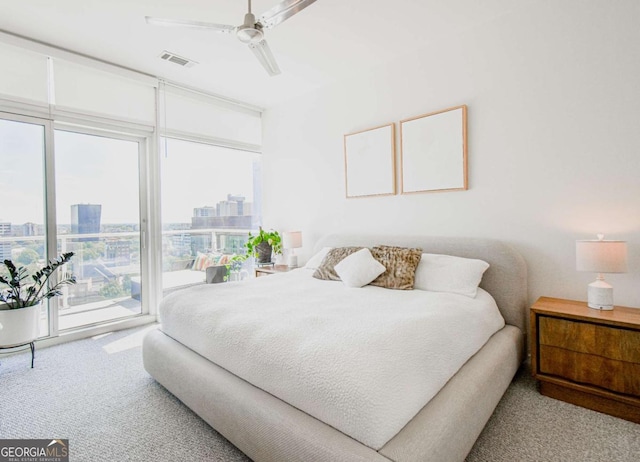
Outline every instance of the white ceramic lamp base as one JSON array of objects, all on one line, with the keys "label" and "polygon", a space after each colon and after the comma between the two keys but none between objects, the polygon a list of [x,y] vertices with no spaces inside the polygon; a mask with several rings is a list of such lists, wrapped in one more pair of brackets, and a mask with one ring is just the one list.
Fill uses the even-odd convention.
[{"label": "white ceramic lamp base", "polygon": [[613,302],[613,287],[602,279],[599,279],[588,285],[588,307],[593,309],[604,310],[613,310],[614,307]]},{"label": "white ceramic lamp base", "polygon": [[288,267],[293,268],[297,268],[298,266],[298,260],[297,255],[293,254],[293,252],[292,251],[288,258]]}]

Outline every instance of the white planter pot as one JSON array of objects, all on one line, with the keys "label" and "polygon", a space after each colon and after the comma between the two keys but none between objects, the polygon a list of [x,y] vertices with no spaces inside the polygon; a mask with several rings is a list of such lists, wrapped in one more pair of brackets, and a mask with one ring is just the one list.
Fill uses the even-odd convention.
[{"label": "white planter pot", "polygon": [[27,344],[38,338],[39,332],[39,318],[41,305],[37,304],[26,308],[14,309],[11,310],[1,309],[5,306],[0,306],[0,324],[2,327],[0,330],[0,347],[8,347]]}]

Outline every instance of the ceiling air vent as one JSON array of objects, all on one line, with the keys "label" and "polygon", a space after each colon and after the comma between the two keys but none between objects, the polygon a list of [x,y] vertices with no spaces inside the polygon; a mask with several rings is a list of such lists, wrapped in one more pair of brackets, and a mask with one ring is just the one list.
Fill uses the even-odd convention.
[{"label": "ceiling air vent", "polygon": [[161,54],[159,57],[163,60],[179,65],[183,67],[191,67],[198,63],[196,61],[190,60],[181,56],[175,54],[165,50]]}]

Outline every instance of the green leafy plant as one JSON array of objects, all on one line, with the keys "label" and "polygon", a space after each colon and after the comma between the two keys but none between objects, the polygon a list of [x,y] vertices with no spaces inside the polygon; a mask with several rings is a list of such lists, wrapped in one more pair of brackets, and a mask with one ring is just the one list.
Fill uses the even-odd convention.
[{"label": "green leafy plant", "polygon": [[248,255],[235,255],[231,257],[225,265],[227,270],[224,279],[225,282],[230,279],[231,272],[236,271],[240,271],[244,262],[248,259]]},{"label": "green leafy plant", "polygon": [[273,230],[269,231],[265,231],[261,226],[257,235],[253,235],[249,231],[249,236],[245,245],[247,257],[252,256],[257,257],[259,251],[258,247],[262,244],[265,243],[271,246],[273,253],[278,254],[282,254],[282,240],[280,234],[276,231]]},{"label": "green leafy plant", "polygon": [[23,266],[16,267],[14,263],[10,260],[4,260],[4,265],[9,274],[8,277],[4,276],[0,276],[0,284],[8,286],[0,291],[0,302],[5,302],[9,309],[15,309],[24,308],[35,305],[45,299],[49,299],[62,294],[61,289],[64,285],[76,284],[76,280],[75,276],[66,274],[56,283],[50,287],[49,280],[56,271],[70,261],[74,254],[73,252],[67,252],[62,254],[56,258],[49,261],[47,265],[38,270],[33,274],[29,274],[28,270]]},{"label": "green leafy plant", "polygon": [[234,256],[230,258],[226,266],[229,271],[239,271],[242,267],[243,262],[247,260],[248,256],[246,255],[234,255]]}]

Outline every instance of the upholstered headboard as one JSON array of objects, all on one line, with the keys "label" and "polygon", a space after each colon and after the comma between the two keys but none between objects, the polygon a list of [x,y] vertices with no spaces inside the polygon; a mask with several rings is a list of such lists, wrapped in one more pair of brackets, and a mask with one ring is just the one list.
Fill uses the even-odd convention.
[{"label": "upholstered headboard", "polygon": [[424,253],[444,254],[484,260],[490,264],[489,269],[485,272],[480,286],[493,296],[507,324],[513,325],[519,328],[526,334],[526,319],[528,310],[527,279],[526,263],[520,254],[503,242],[488,239],[472,238],[420,236],[384,235],[348,235],[337,234],[324,236],[316,243],[315,252],[324,247],[363,246],[369,247],[381,244],[421,248]]}]

